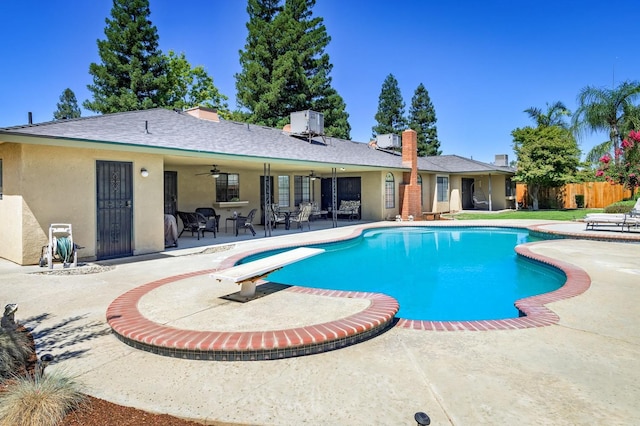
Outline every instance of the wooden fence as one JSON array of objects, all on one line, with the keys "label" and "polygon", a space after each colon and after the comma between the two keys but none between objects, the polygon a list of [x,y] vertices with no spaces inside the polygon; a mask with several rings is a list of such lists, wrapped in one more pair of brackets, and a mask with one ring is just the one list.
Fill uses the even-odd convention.
[{"label": "wooden fence", "polygon": [[[606,182],[586,182],[582,183],[568,184],[563,187],[557,188],[541,188],[539,192],[539,208],[577,208],[575,199],[575,195],[584,195],[584,208],[603,208],[614,203],[631,197],[631,191],[618,184],[614,185]],[[516,198],[520,206],[524,208],[528,207],[531,203],[527,191],[527,185],[518,183],[516,186]]]}]

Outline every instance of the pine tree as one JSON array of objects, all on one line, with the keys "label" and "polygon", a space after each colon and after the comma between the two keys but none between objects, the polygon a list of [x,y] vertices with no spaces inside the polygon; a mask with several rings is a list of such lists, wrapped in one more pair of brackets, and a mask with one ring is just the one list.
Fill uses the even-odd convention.
[{"label": "pine tree", "polygon": [[146,109],[164,105],[166,101],[166,64],[165,59],[158,47],[158,36],[156,28],[149,19],[150,11],[148,0],[113,0],[113,6],[111,10],[111,19],[107,18],[105,32],[106,39],[97,41],[101,64],[91,63],[89,71],[93,78],[93,84],[87,86],[93,94],[93,101],[88,100],[83,103],[84,107],[92,111],[106,113]]},{"label": "pine tree", "polygon": [[248,0],[247,12],[249,16],[249,20],[246,25],[248,32],[245,49],[240,51],[240,63],[243,71],[235,75],[237,93],[236,98],[239,106],[249,111],[248,121],[265,125],[276,126],[273,113],[278,107],[278,99],[270,92],[274,66],[274,62],[280,53],[276,50],[276,36],[273,21],[282,8],[279,6],[280,0]]},{"label": "pine tree", "polygon": [[312,18],[312,10],[316,0],[286,0],[283,8],[277,0],[249,0],[248,11],[250,17],[247,27],[249,33],[244,51],[239,52],[243,71],[236,76],[237,97],[240,105],[249,111],[249,121],[274,127],[280,127],[289,122],[290,112],[310,109],[324,113],[325,134],[350,139],[350,128],[344,100],[331,85],[330,73],[332,66],[325,49],[330,41],[321,17]]},{"label": "pine tree", "polygon": [[58,120],[78,118],[82,115],[79,107],[77,101],[76,97],[73,91],[69,88],[64,90],[59,99],[59,103],[57,103],[57,109],[54,113],[54,120]]},{"label": "pine tree", "polygon": [[389,74],[383,83],[379,99],[378,112],[374,115],[378,124],[372,127],[373,137],[384,134],[396,134],[400,135],[402,131],[406,130],[407,126],[404,109],[405,105],[396,79],[393,74]]},{"label": "pine tree", "polygon": [[440,144],[437,136],[436,117],[435,110],[429,96],[428,92],[422,83],[419,84],[411,101],[411,106],[409,112],[409,127],[417,132],[417,136],[418,156],[427,156],[440,155],[441,151],[439,150]]}]

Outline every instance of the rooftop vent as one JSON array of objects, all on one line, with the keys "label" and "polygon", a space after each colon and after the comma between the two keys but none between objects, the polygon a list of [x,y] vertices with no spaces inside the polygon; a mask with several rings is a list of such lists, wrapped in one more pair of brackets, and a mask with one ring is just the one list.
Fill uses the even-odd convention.
[{"label": "rooftop vent", "polygon": [[321,113],[309,110],[304,111],[292,112],[290,115],[291,126],[290,130],[292,134],[311,136],[320,136],[324,135],[324,115]]},{"label": "rooftop vent", "polygon": [[401,140],[399,135],[395,134],[385,134],[381,135],[377,135],[376,140],[378,148],[384,149],[399,148],[401,147]]}]

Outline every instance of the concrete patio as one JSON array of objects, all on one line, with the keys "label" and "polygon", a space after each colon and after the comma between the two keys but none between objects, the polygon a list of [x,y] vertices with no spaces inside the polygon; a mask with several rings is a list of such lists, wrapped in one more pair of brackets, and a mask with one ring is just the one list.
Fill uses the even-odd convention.
[{"label": "concrete patio", "polygon": [[[0,259],[0,301],[19,304],[16,319],[34,329],[39,353],[53,353],[58,361],[50,367],[75,376],[87,393],[116,403],[205,422],[210,420],[259,425],[330,424],[412,425],[415,411],[428,412],[433,424],[522,424],[527,425],[640,424],[640,317],[637,306],[640,295],[640,233],[585,231],[582,222],[506,221],[502,220],[420,222],[429,226],[475,225],[492,226],[530,226],[571,237],[634,239],[626,243],[575,239],[550,240],[530,246],[532,252],[580,267],[591,277],[591,286],[584,294],[546,305],[561,318],[556,325],[518,330],[480,331],[426,331],[395,327],[375,338],[341,349],[309,356],[270,361],[238,362],[194,361],[156,355],[128,347],[113,335],[105,319],[106,308],[121,294],[154,280],[217,267],[231,256],[280,245],[295,245],[352,235],[361,224],[309,231],[289,231],[273,238],[262,238],[262,234],[219,235],[217,239],[180,238],[180,247],[162,253],[84,266],[101,272],[70,275],[49,274],[39,267],[21,267]],[[359,307],[300,293],[284,301],[280,292],[261,299],[265,315],[237,316],[228,310],[197,324],[206,329],[262,330],[268,327],[296,327],[311,319],[319,322]],[[184,285],[151,292],[142,309],[158,322],[174,320],[198,288],[215,285],[207,274],[189,279]],[[186,324],[197,319],[180,318]]]}]

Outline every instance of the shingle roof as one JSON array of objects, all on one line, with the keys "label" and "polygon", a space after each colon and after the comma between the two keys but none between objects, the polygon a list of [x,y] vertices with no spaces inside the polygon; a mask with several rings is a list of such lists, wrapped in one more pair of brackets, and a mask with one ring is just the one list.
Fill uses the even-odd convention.
[{"label": "shingle roof", "polygon": [[[56,121],[33,125],[17,126],[0,129],[0,134],[15,134],[53,138],[169,149],[183,151],[213,153],[276,159],[376,167],[403,168],[401,157],[371,148],[367,144],[334,138],[315,138],[311,143],[306,139],[289,135],[277,129],[256,125],[223,120],[216,122],[196,118],[186,113],[163,109],[146,110],[109,114],[70,120]],[[456,156],[423,157],[418,159],[419,170],[438,172],[475,172],[502,171],[507,173],[512,170]]]}]

